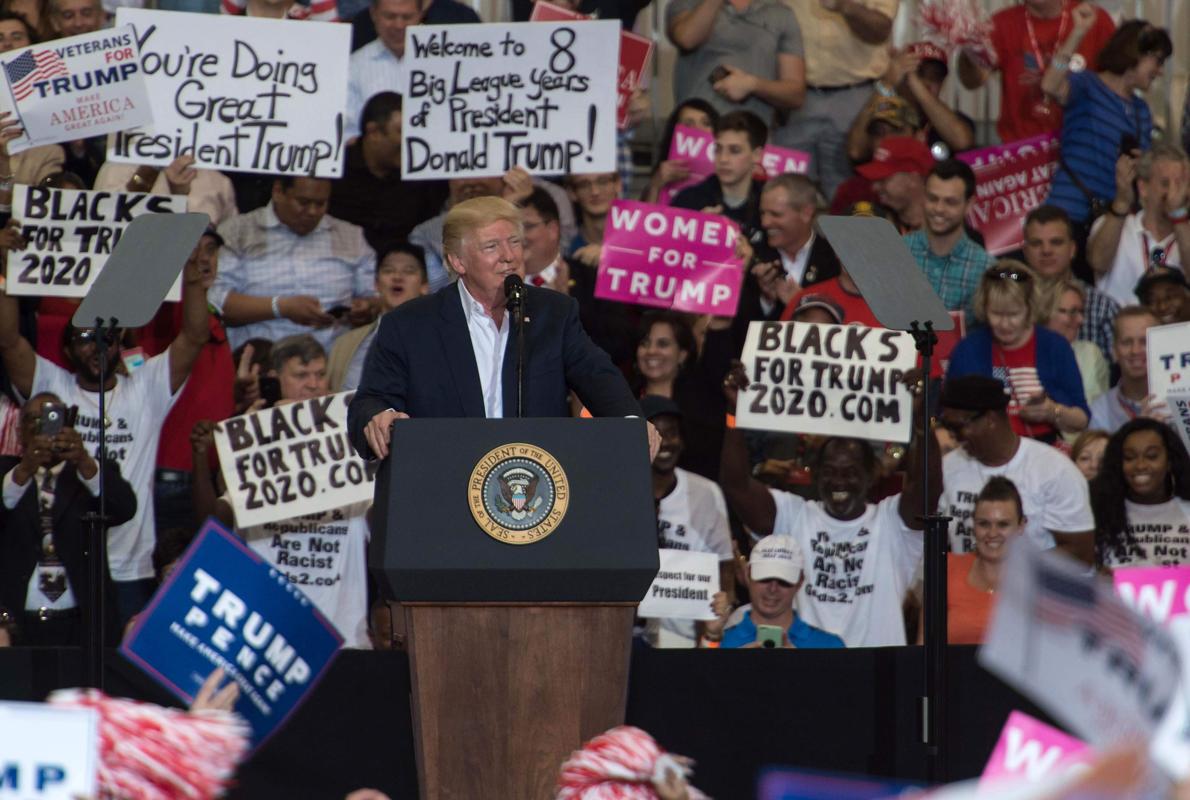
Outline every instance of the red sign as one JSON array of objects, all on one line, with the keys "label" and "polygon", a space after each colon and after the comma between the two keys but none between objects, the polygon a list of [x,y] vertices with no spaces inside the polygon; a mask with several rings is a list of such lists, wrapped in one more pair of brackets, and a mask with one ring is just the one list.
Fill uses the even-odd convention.
[{"label": "red sign", "polygon": [[[654,45],[650,39],[628,31],[621,31],[620,41],[617,110],[617,124],[620,129],[626,128],[629,107],[632,95],[640,86],[642,77],[651,58]],[[537,0],[529,21],[536,22],[582,20],[590,19],[590,17],[551,4],[542,0]]]},{"label": "red sign", "polygon": [[993,255],[999,255],[1019,249],[1023,243],[1023,220],[1030,211],[1043,204],[1048,196],[1051,178],[1058,168],[1058,138],[1052,134],[1045,134],[1012,143],[958,153],[956,157],[972,166],[977,177],[976,197],[968,218],[969,223],[984,236],[986,250]]}]

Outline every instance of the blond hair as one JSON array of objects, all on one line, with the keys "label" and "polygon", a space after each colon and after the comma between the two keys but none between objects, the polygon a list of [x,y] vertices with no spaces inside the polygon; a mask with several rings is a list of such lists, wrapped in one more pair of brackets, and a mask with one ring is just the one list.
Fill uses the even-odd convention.
[{"label": "blond hair", "polygon": [[443,225],[443,250],[447,267],[454,271],[449,262],[450,255],[461,259],[468,238],[479,229],[500,221],[506,221],[515,225],[519,234],[523,235],[523,224],[521,211],[513,204],[499,197],[486,196],[470,199],[457,204],[450,209],[445,218]]},{"label": "blond hair", "polygon": [[1067,292],[1073,292],[1077,294],[1084,305],[1086,301],[1086,290],[1081,284],[1074,280],[1059,280],[1053,284],[1045,287],[1041,294],[1042,300],[1041,304],[1042,312],[1039,320],[1044,323],[1048,322],[1056,312],[1061,303],[1062,296]]},{"label": "blond hair", "polygon": [[[1028,324],[1036,324],[1041,308],[1037,275],[1025,263],[1012,259],[999,259],[983,275],[974,297],[973,308],[975,315],[980,322],[987,323],[987,307],[992,301],[1003,300],[1024,304]],[[1007,272],[1022,276],[1020,280],[998,276]]]}]

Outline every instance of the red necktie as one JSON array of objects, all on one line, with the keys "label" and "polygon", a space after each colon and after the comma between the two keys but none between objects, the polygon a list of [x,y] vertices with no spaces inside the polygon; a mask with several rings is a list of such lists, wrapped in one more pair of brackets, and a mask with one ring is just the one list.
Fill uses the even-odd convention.
[{"label": "red necktie", "polygon": [[540,274],[531,276],[530,280],[534,285],[539,287],[545,285],[546,281]]}]

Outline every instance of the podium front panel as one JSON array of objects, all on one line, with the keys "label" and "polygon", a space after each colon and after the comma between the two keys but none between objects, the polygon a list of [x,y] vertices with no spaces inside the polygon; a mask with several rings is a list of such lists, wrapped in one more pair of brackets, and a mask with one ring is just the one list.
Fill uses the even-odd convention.
[{"label": "podium front panel", "polygon": [[[657,536],[645,423],[639,419],[454,419],[402,419],[394,425],[390,456],[378,472],[369,565],[391,598],[405,602],[639,602],[658,571]],[[555,523],[520,531],[515,528],[532,523],[534,511],[565,506]],[[513,530],[506,529],[481,507],[479,514],[495,532],[491,535],[478,522],[472,506],[484,504]],[[518,455],[546,456],[527,459],[555,467],[556,483]],[[526,445],[530,451],[508,449],[515,445]],[[533,541],[513,545],[507,539]]]}]

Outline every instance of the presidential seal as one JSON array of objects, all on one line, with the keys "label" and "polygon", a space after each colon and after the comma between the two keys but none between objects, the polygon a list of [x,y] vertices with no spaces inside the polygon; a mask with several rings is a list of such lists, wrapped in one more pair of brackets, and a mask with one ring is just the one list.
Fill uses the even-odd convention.
[{"label": "presidential seal", "polygon": [[468,503],[474,518],[483,531],[493,538],[508,544],[531,544],[544,538],[554,531],[565,515],[569,500],[569,484],[564,470],[551,454],[534,445],[522,443],[512,443],[495,448],[482,457],[472,472],[468,484]]}]

